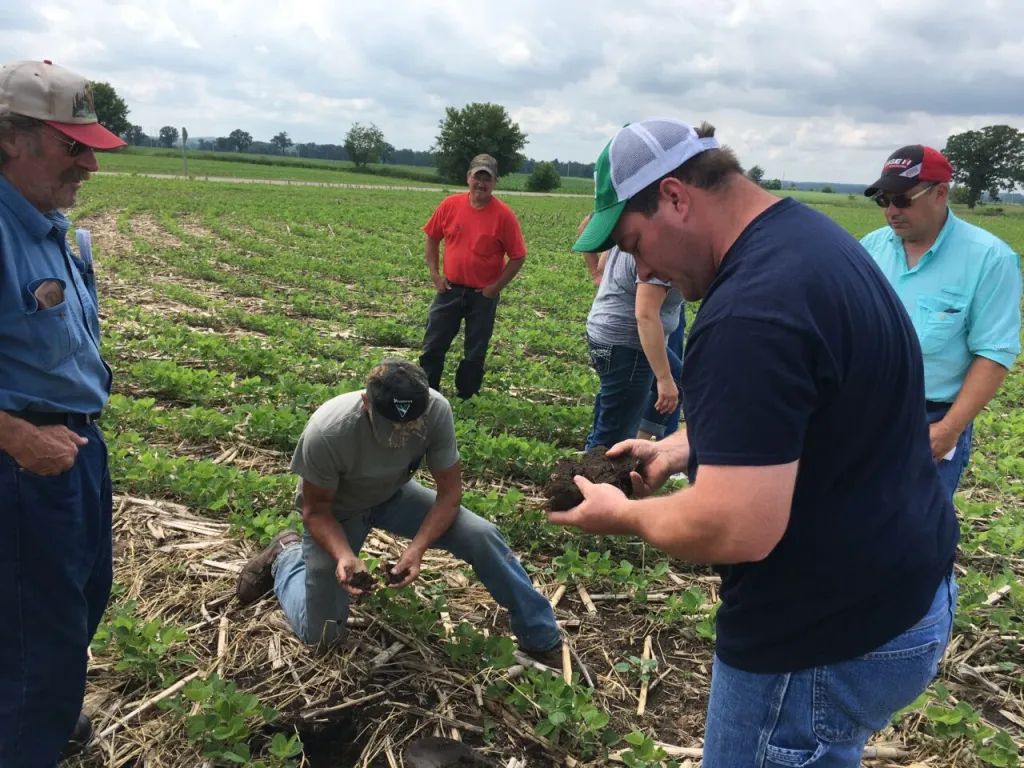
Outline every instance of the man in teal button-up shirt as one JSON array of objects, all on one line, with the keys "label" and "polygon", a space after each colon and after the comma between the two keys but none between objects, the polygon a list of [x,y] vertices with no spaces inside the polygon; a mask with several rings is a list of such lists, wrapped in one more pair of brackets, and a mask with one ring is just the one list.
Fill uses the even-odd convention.
[{"label": "man in teal button-up shirt", "polygon": [[861,241],[891,282],[910,315],[918,335],[924,362],[926,395],[933,453],[951,498],[969,459],[974,418],[995,395],[1020,351],[1022,281],[1019,256],[1000,238],[957,217],[947,204],[952,170],[946,158],[930,147],[911,145],[897,150],[886,160],[881,177],[864,192],[884,208],[888,225],[867,235]]}]

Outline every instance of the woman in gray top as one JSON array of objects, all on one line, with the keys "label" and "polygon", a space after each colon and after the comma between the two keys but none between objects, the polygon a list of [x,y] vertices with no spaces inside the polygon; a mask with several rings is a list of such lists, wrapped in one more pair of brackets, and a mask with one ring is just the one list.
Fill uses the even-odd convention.
[{"label": "woman in gray top", "polygon": [[586,450],[598,444],[610,447],[620,441],[638,436],[642,438],[663,437],[669,424],[678,422],[680,408],[679,387],[682,365],[681,359],[666,343],[683,319],[683,299],[678,290],[656,279],[645,281],[639,279],[633,256],[614,246],[605,257],[598,290],[587,321],[587,338],[591,364],[602,382],[595,401],[593,426],[586,443]]}]

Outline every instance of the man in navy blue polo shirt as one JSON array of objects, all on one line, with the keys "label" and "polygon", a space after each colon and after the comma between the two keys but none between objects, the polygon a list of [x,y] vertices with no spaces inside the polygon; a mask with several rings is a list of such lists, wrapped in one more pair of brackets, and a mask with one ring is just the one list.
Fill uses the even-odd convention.
[{"label": "man in navy blue polo shirt", "polygon": [[780,200],[747,179],[734,153],[714,139],[714,128],[657,118],[624,127],[596,161],[596,212],[573,248],[593,253],[614,244],[635,255],[641,278],[655,276],[678,287],[687,301],[702,301],[687,343],[682,382],[686,429],[660,442],[625,441],[608,453],[631,453],[643,462],[633,481],[645,497],[675,472],[686,470],[691,484],[678,493],[630,501],[616,488],[576,479],[586,499],[577,508],[548,517],[591,533],[636,535],[676,557],[714,565],[723,578],[703,762],[706,768],[758,765],[857,766],[869,736],[927,688],[949,639],[957,594],[952,572],[959,526],[933,460],[925,411],[922,357],[914,327],[886,278],[857,240],[826,216],[790,198]]},{"label": "man in navy blue polo shirt", "polygon": [[93,421],[107,402],[113,374],[100,355],[96,288],[87,233],[80,232],[77,256],[66,242],[70,223],[60,211],[73,205],[82,183],[98,168],[94,150],[119,147],[125,143],[98,123],[87,79],[48,62],[23,61],[0,66],[0,372],[0,507],[4,533],[0,540],[0,754],[2,766],[55,766],[62,752],[87,740],[92,726],[80,711],[84,694],[88,646],[105,610],[112,583],[111,526],[112,494],[104,439]]}]

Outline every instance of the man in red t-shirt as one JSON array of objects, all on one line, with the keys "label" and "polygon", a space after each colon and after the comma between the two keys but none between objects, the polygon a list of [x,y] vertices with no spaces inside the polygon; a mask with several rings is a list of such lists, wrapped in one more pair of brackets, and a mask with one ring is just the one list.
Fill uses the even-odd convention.
[{"label": "man in red t-shirt", "polygon": [[[483,377],[485,359],[493,329],[500,292],[520,271],[526,255],[526,247],[517,217],[505,203],[492,195],[498,176],[496,159],[483,153],[474,158],[467,174],[468,192],[451,195],[443,200],[423,228],[426,234],[425,257],[437,292],[429,311],[419,364],[426,371],[430,387],[439,391],[446,354],[465,318],[464,354],[455,375],[456,394],[461,398],[470,398],[479,391]],[[439,267],[440,244],[444,240],[443,274]]]}]

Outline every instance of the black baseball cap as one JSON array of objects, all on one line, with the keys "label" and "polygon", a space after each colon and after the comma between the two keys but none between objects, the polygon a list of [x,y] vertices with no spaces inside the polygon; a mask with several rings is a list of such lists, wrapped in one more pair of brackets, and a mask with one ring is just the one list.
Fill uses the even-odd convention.
[{"label": "black baseball cap", "polygon": [[367,384],[367,394],[374,412],[388,421],[400,424],[413,422],[422,417],[428,408],[430,397],[430,388],[425,371],[419,366],[400,358],[386,358],[378,363],[370,372]]},{"label": "black baseball cap", "polygon": [[922,145],[908,145],[897,150],[890,155],[883,166],[882,173],[879,179],[864,191],[865,196],[872,197],[879,192],[898,194],[906,192],[921,182],[950,182],[952,178],[952,168],[949,162],[938,150]]}]

